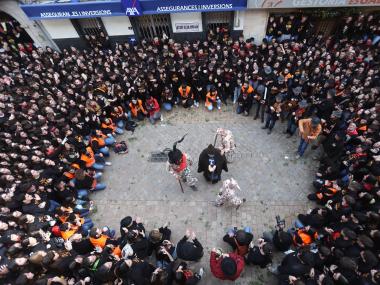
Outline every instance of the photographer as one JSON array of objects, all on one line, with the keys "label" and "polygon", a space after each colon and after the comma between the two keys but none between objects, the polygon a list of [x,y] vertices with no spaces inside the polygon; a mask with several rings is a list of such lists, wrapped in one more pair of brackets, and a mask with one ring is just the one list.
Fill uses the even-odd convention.
[{"label": "photographer", "polygon": [[249,227],[247,227],[243,229],[245,230],[237,230],[237,228],[232,229],[228,231],[226,235],[223,237],[223,241],[227,243],[231,246],[235,253],[239,254],[240,256],[244,256],[246,255],[248,251],[248,247],[251,242],[253,238],[253,236]]},{"label": "photographer", "polygon": [[244,262],[244,258],[239,255],[235,253],[231,253],[227,254],[222,253],[221,250],[213,248],[210,255],[210,267],[211,271],[216,278],[223,280],[228,280],[233,281],[238,279],[244,268],[245,263]]},{"label": "photographer", "polygon": [[268,242],[272,242],[275,248],[279,251],[284,252],[289,250],[293,242],[291,234],[285,231],[284,232],[285,225],[285,221],[280,219],[280,217],[276,215],[277,226],[276,224],[276,229],[274,233],[270,232],[264,232],[263,235],[265,241]]},{"label": "photographer", "polygon": [[267,242],[263,239],[258,239],[258,246],[255,246],[253,242],[252,241],[249,247],[248,253],[245,259],[246,265],[251,265],[249,264],[261,266],[259,267],[264,268],[269,264],[272,263],[272,257],[273,247],[271,243]]}]

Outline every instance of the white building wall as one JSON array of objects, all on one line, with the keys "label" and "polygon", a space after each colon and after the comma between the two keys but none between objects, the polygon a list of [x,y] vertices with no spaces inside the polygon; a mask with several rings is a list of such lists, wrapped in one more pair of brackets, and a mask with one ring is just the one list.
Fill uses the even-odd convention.
[{"label": "white building wall", "polygon": [[262,42],[262,40],[265,36],[268,18],[269,16],[269,11],[267,10],[245,10],[244,13],[244,25],[243,34],[245,38],[249,38],[253,37],[255,39],[255,43],[258,44]]},{"label": "white building wall", "polygon": [[235,11],[234,13],[234,17],[233,30],[242,30],[244,29],[244,25],[245,13],[244,11]]},{"label": "white building wall", "polygon": [[30,20],[22,10],[19,6],[18,1],[13,0],[2,0],[0,3],[0,10],[6,13],[16,19],[29,35],[32,39],[37,47],[44,47],[48,46],[56,48],[55,44],[39,25],[38,22]]},{"label": "white building wall", "polygon": [[108,36],[117,36],[130,35],[134,35],[133,29],[129,17],[125,16],[116,16],[114,17],[105,17],[101,18],[107,32]]},{"label": "white building wall", "polygon": [[193,13],[174,13],[170,14],[172,26],[172,29],[174,33],[181,32],[188,32],[190,31],[182,30],[177,30],[177,25],[184,24],[194,24],[198,25],[199,29],[193,32],[203,32],[202,19],[202,14],[200,11],[199,13],[195,12]]},{"label": "white building wall", "polygon": [[51,19],[47,20],[41,20],[41,22],[46,30],[50,35],[52,39],[78,38],[80,37],[78,33],[69,19]]}]

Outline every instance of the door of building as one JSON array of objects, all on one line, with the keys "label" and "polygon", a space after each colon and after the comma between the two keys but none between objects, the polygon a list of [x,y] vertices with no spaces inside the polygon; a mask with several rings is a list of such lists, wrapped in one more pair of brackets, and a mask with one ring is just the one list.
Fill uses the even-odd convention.
[{"label": "door of building", "polygon": [[231,27],[233,22],[233,12],[206,12],[208,13],[204,13],[204,20],[205,26],[209,32],[209,30],[211,30],[215,31],[217,27],[222,28],[226,28],[231,31]]},{"label": "door of building", "polygon": [[102,31],[105,35],[106,33],[100,18],[85,18],[81,19],[76,19],[74,20],[77,27],[78,28],[81,35],[92,35],[99,36]]},{"label": "door of building", "polygon": [[144,39],[151,40],[155,37],[162,38],[163,34],[171,38],[171,20],[169,14],[158,14],[156,15],[146,15],[133,18],[135,25],[135,32],[137,32],[139,39]]}]

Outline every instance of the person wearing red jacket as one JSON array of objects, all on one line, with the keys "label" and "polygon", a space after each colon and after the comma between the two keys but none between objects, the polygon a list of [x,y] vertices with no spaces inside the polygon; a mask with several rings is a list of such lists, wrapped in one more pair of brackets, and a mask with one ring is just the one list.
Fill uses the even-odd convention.
[{"label": "person wearing red jacket", "polygon": [[148,95],[145,104],[145,108],[146,110],[149,114],[149,119],[152,124],[161,119],[160,107],[157,100],[150,95]]},{"label": "person wearing red jacket", "polygon": [[223,254],[221,251],[214,248],[211,252],[210,257],[210,267],[211,271],[216,278],[223,280],[228,280],[233,281],[237,279],[243,271],[245,263],[243,257],[235,253]]}]

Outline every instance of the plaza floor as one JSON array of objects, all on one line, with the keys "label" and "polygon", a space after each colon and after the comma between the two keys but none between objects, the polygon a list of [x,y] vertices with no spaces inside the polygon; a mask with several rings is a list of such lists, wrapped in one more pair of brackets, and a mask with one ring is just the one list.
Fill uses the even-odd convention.
[{"label": "plaza floor", "polygon": [[[317,165],[311,158],[311,149],[307,150],[306,157],[296,161],[294,153],[297,147],[298,137],[287,139],[282,133],[286,125],[278,122],[271,135],[267,135],[266,130],[261,129],[261,122],[253,120],[252,116],[244,117],[233,113],[233,105],[223,106],[221,111],[207,112],[204,108],[187,110],[176,108],[170,113],[163,113],[163,121],[151,126],[150,122],[141,123],[132,135],[129,131],[117,139],[127,141],[130,153],[121,155],[111,154],[112,166],[108,166],[105,172],[103,182],[107,183],[107,190],[91,195],[98,209],[92,216],[97,227],[107,225],[118,230],[120,220],[127,215],[142,217],[147,231],[169,222],[172,233],[172,240],[175,244],[184,234],[187,228],[196,232],[198,238],[205,248],[205,255],[199,263],[191,263],[192,268],[198,269],[202,265],[207,273],[201,284],[222,284],[209,272],[209,252],[214,247],[219,247],[227,251],[228,247],[221,239],[228,228],[248,226],[252,227],[255,241],[266,230],[273,229],[276,223],[275,216],[279,215],[290,225],[298,213],[307,211],[311,206],[306,197],[311,190],[311,181]],[[219,126],[233,131],[237,147],[237,155],[233,163],[229,164],[229,172],[222,172],[222,180],[232,177],[237,180],[242,190],[240,195],[248,200],[238,211],[232,206],[215,207],[213,203],[221,185],[221,181],[215,185],[208,184],[201,173],[196,173],[198,157],[201,151],[214,141],[215,131]],[[185,193],[181,192],[177,181],[165,169],[165,162],[149,162],[150,153],[172,146],[173,142],[182,137],[185,133],[189,134],[179,148],[192,156],[195,162],[192,169],[199,181],[197,193],[184,186]],[[233,283],[250,285],[275,284],[273,277],[264,269],[246,267],[242,277]]]}]

